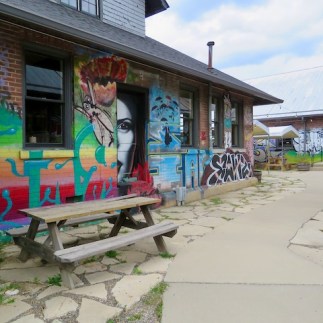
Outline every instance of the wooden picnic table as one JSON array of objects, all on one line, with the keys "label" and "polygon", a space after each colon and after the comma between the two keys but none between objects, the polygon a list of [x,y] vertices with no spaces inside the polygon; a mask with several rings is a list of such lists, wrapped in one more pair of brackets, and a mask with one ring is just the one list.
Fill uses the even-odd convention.
[{"label": "wooden picnic table", "polygon": [[[167,251],[165,243],[162,235],[171,237],[176,234],[178,226],[170,222],[154,223],[149,207],[160,202],[159,198],[131,196],[123,198],[111,200],[105,199],[56,205],[34,208],[23,209],[19,211],[32,218],[30,224],[24,235],[21,231],[14,229],[6,233],[13,236],[14,242],[21,247],[20,260],[25,261],[34,253],[49,262],[58,263],[61,269],[62,279],[63,283],[70,288],[74,287],[71,275],[70,265],[73,265],[80,260],[128,245],[147,237],[153,237],[159,251],[163,252]],[[60,233],[60,227],[68,221],[91,217],[96,214],[102,213],[114,224],[108,238],[64,249],[63,243]],[[41,225],[47,225],[49,236],[44,243],[36,242],[35,238],[40,226]],[[139,209],[143,214],[145,221],[136,221],[132,213],[133,209]],[[137,230],[137,231],[124,234],[117,236],[122,226],[130,227]]]}]

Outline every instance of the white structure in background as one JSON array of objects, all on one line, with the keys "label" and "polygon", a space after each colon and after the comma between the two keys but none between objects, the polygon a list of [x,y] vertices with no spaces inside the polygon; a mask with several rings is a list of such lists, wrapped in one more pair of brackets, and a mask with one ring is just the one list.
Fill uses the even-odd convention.
[{"label": "white structure in background", "polygon": [[317,67],[253,79],[244,81],[268,93],[284,100],[282,104],[272,104],[259,106],[255,106],[253,112],[253,118],[259,122],[264,123],[268,126],[283,126],[291,125],[299,132],[299,138],[293,139],[294,149],[298,152],[320,153],[323,149],[323,66]]},{"label": "white structure in background", "polygon": [[[300,133],[292,126],[267,127],[258,120],[254,120],[253,123],[254,129],[255,149],[254,156],[256,161],[261,162],[267,162],[267,156],[269,155],[273,157],[278,156],[283,156],[285,147],[284,146],[284,139],[292,139],[294,148],[296,151],[300,151],[295,147],[299,145],[299,141]],[[280,140],[281,146],[277,147],[277,142],[276,138]],[[275,144],[273,144],[273,140],[275,140]]]}]

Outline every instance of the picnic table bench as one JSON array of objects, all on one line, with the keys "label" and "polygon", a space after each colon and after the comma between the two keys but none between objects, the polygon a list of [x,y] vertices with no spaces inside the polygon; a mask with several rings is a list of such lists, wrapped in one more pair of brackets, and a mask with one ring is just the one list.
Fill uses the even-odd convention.
[{"label": "picnic table bench", "polygon": [[[71,273],[78,261],[93,256],[102,254],[107,251],[117,249],[134,243],[141,239],[152,236],[160,253],[167,251],[163,236],[173,237],[177,231],[178,225],[167,221],[155,224],[152,217],[149,207],[160,202],[160,198],[142,197],[131,195],[125,197],[72,203],[25,209],[19,210],[23,213],[32,218],[29,227],[8,230],[6,233],[12,236],[15,243],[21,247],[20,260],[25,261],[34,254],[49,262],[58,264],[61,272],[63,284],[70,288],[74,288],[74,284]],[[108,238],[71,247],[64,248],[60,234],[60,227],[67,225],[74,225],[88,221],[92,221],[103,218],[114,224]],[[48,230],[49,235],[47,239],[42,243],[35,241],[36,234],[43,230]],[[145,221],[137,221],[132,214],[133,209],[139,209],[143,214]],[[117,235],[122,227],[129,227],[136,230],[125,234]]]}]

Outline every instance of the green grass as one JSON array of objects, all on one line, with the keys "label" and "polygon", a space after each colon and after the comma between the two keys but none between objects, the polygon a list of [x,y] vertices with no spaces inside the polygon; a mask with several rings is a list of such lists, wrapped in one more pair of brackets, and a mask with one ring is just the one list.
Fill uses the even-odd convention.
[{"label": "green grass", "polygon": [[216,205],[222,204],[223,202],[219,197],[215,197],[209,200],[211,201],[211,202]]},{"label": "green grass", "polygon": [[2,261],[3,263],[5,259],[4,248],[6,244],[1,242],[0,245],[0,264]]},{"label": "green grass", "polygon": [[173,254],[171,254],[167,252],[163,252],[159,254],[161,256],[159,257],[166,258],[173,258],[176,256]]},{"label": "green grass", "polygon": [[5,293],[6,291],[11,290],[19,289],[21,288],[19,284],[17,283],[11,283],[5,286],[0,288],[0,305],[10,304],[14,302],[16,300],[12,297],[6,296]]},{"label": "green grass", "polygon": [[62,275],[58,274],[50,277],[48,277],[47,282],[50,286],[51,285],[61,286],[62,278],[61,280],[61,276]]},{"label": "green grass", "polygon": [[92,263],[97,261],[99,259],[95,256],[91,256],[93,257],[88,258],[83,261],[83,264]]},{"label": "green grass", "polygon": [[135,313],[137,314],[134,314],[127,318],[127,321],[131,322],[140,320],[142,316],[140,313]]},{"label": "green grass", "polygon": [[138,266],[135,266],[132,273],[135,275],[141,275],[142,273],[142,272]]},{"label": "green grass", "polygon": [[114,250],[109,250],[111,251],[107,251],[105,254],[105,256],[109,257],[110,258],[116,258],[118,254],[118,252]]},{"label": "green grass", "polygon": [[147,305],[154,306],[155,308],[155,313],[160,322],[162,317],[163,304],[162,297],[168,286],[165,282],[161,282],[151,289],[149,293],[147,294],[145,298],[145,302]]}]

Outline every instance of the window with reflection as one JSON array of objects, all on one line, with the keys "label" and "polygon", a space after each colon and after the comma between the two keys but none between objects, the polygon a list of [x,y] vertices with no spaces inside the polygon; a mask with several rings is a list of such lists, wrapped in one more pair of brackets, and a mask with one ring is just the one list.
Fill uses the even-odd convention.
[{"label": "window with reflection", "polygon": [[221,131],[223,127],[221,121],[222,116],[221,109],[220,100],[216,97],[212,96],[211,107],[211,112],[210,116],[211,120],[211,135],[212,147],[222,147],[223,137],[221,134]]},{"label": "window with reflection", "polygon": [[64,59],[36,52],[27,51],[25,55],[25,147],[43,146],[52,147],[56,146],[63,147],[66,143],[66,135],[64,127],[66,116],[65,70],[65,63]]},{"label": "window with reflection", "polygon": [[61,3],[68,6],[73,8],[77,10],[91,15],[98,16],[99,14],[99,7],[98,0],[61,0]]},{"label": "window with reflection", "polygon": [[181,90],[180,93],[180,124],[181,140],[181,144],[185,146],[189,146],[193,145],[193,129],[194,107],[194,92],[186,90]]}]

